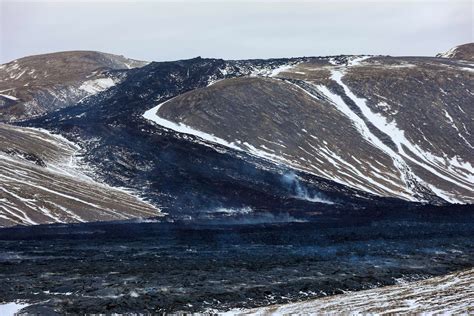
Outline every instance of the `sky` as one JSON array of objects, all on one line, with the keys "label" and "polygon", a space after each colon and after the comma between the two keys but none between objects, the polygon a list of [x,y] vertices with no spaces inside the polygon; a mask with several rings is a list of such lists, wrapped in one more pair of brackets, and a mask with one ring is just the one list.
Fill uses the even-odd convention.
[{"label": "sky", "polygon": [[432,56],[462,43],[473,42],[474,0],[391,0],[367,1],[345,0],[286,1],[276,0],[235,0],[207,1],[193,0],[158,1],[144,0],[140,1],[108,0],[82,1],[0,0],[0,63],[35,54],[69,50],[94,50],[117,54],[136,59],[160,61],[192,58],[197,56],[236,59],[308,56],[322,56],[344,54],[375,54],[399,56]]}]

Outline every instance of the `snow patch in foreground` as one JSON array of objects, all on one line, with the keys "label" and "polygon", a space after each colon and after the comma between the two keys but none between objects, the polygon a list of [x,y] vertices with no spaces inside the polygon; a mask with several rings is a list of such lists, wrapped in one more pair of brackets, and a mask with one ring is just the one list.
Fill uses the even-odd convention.
[{"label": "snow patch in foreground", "polygon": [[20,310],[30,305],[28,304],[27,304],[19,302],[11,302],[9,303],[1,303],[0,306],[0,315],[7,316],[13,316],[17,314]]}]

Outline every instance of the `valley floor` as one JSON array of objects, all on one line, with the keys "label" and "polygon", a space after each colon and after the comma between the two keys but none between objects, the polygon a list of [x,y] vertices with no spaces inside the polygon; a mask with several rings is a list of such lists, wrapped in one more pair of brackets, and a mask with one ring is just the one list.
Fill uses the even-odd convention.
[{"label": "valley floor", "polygon": [[[474,232],[474,212],[467,209],[455,212],[424,209],[410,215],[395,213],[379,217],[372,213],[366,217],[330,214],[312,222],[274,223],[247,225],[199,225],[188,222],[115,222],[39,225],[0,229],[0,303],[29,304],[22,310],[32,314],[43,313],[76,314],[212,312],[229,311],[236,313],[295,313],[356,310],[377,313],[387,311],[428,311],[437,309],[452,312],[473,311],[474,250],[471,243]],[[417,282],[405,284],[401,280]]]},{"label": "valley floor", "polygon": [[234,310],[228,313],[232,314],[248,315],[293,314],[321,313],[326,314],[354,313],[371,314],[413,313],[446,314],[472,314],[474,310],[474,268],[437,277],[431,278],[425,280],[412,282],[404,282],[396,285],[338,295],[295,303],[278,305],[241,311]]}]

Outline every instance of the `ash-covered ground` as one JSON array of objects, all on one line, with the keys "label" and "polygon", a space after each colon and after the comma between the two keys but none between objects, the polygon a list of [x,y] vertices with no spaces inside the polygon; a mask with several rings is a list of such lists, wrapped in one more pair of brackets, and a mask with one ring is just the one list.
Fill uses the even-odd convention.
[{"label": "ash-covered ground", "polygon": [[[176,222],[61,224],[0,229],[0,302],[22,301],[32,305],[22,310],[27,312],[74,313],[208,311],[255,307],[306,299],[341,293],[346,290],[358,290],[393,284],[399,279],[414,280],[474,267],[474,210],[468,206],[445,207],[428,207],[424,209],[373,214],[350,211],[346,213],[323,215],[306,222],[289,222],[271,215],[260,216],[260,224],[248,224],[249,215],[237,212],[228,216],[229,222],[221,220],[217,226],[210,223]],[[245,219],[247,224],[237,224],[240,218]]]}]

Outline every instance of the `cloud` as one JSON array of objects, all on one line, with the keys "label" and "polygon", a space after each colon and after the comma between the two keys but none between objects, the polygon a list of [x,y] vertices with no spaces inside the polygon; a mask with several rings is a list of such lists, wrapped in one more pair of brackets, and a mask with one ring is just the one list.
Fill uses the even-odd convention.
[{"label": "cloud", "polygon": [[268,0],[254,1],[247,0],[233,1],[108,1],[20,1],[2,0],[0,14],[1,62],[5,62],[22,56],[64,50],[96,50],[120,54],[143,60],[172,60],[190,58],[197,56],[233,59],[349,54],[434,55],[453,46],[473,40],[472,1],[406,1],[283,1]]}]

